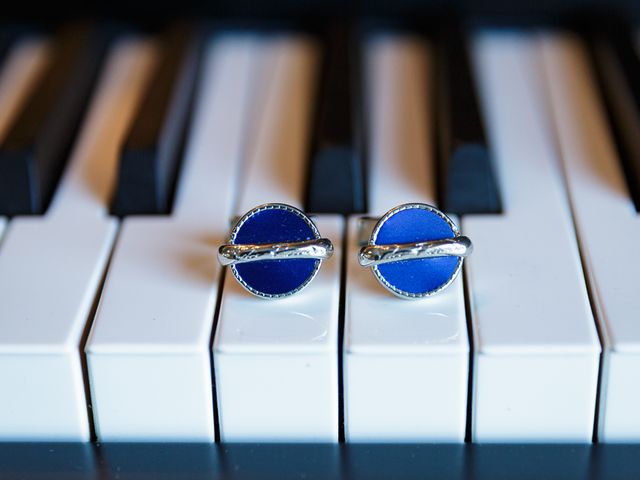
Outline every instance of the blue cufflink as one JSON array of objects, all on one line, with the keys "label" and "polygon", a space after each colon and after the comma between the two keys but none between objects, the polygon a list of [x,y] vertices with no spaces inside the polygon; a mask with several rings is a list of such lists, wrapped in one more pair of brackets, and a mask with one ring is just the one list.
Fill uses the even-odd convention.
[{"label": "blue cufflink", "polygon": [[[451,284],[461,270],[463,259],[472,252],[472,244],[469,238],[460,235],[458,229],[452,220],[436,208],[426,204],[414,203],[395,207],[378,220],[372,230],[366,227],[377,220],[364,218],[361,222],[361,241],[362,247],[359,254],[359,262],[361,266],[371,268],[375,276],[381,284],[393,293],[404,298],[420,298],[429,296],[441,291]],[[367,231],[371,233],[367,241],[365,235]]]},{"label": "blue cufflink", "polygon": [[222,266],[230,266],[233,275],[244,288],[255,295],[265,298],[279,298],[297,293],[311,282],[319,270],[323,260],[330,258],[333,253],[333,245],[329,239],[322,238],[315,224],[305,213],[294,207],[285,204],[271,203],[256,207],[248,212],[239,219],[233,228],[228,243],[219,247],[218,258]]}]

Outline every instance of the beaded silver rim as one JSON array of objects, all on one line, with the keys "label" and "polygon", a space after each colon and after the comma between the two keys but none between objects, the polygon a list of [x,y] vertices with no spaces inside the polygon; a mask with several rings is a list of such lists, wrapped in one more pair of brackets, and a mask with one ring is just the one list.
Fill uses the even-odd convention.
[{"label": "beaded silver rim", "polygon": [[[446,222],[453,232],[455,237],[459,237],[460,233],[458,228],[452,220],[445,214],[436,208],[430,205],[421,203],[408,203],[397,206],[390,210],[382,217],[377,222],[370,236],[369,245],[375,245],[377,240],[378,233],[387,220],[399,212],[406,210],[419,208],[434,213]],[[448,287],[458,276],[462,268],[463,258],[459,256],[456,268],[449,280],[435,289],[427,292],[417,294],[405,291],[394,286],[388,282],[380,272],[377,265],[370,267],[378,281],[388,290],[396,296],[406,299],[416,299],[428,297],[438,293]]]},{"label": "beaded silver rim", "polygon": [[[282,210],[287,211],[296,215],[300,218],[310,227],[313,232],[315,239],[320,239],[320,234],[316,225],[304,212],[297,208],[286,204],[276,203],[269,203],[255,207],[243,215],[236,223],[231,232],[228,244],[235,244],[235,240],[238,233],[244,223],[256,214],[268,210]],[[288,292],[277,294],[269,294],[258,290],[250,286],[239,274],[235,265],[230,266],[232,273],[240,285],[255,296],[268,299],[272,299],[288,297],[297,293],[304,289],[316,276],[321,266],[322,260],[316,260],[314,269],[305,282],[295,289]]]}]

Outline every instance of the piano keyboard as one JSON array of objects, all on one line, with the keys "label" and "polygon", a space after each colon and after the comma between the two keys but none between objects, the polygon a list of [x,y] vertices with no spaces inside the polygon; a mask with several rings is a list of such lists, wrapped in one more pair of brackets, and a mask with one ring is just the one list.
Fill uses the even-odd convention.
[{"label": "piano keyboard", "polygon": [[[294,30],[205,29],[182,23],[160,31],[75,24],[54,32],[29,30],[11,34],[0,62],[0,441],[130,442],[463,443],[575,443],[640,441],[640,326],[638,202],[640,159],[638,152],[640,45],[605,37],[582,36],[568,31],[483,29],[442,33],[335,26],[319,33]],[[389,294],[357,262],[359,216],[377,216],[406,201],[438,204],[452,214],[476,246],[460,277],[442,294],[418,301],[402,301]],[[287,203],[314,213],[319,228],[337,248],[308,289],[284,300],[266,301],[247,294],[216,261],[216,248],[227,240],[232,218],[267,202]]]}]

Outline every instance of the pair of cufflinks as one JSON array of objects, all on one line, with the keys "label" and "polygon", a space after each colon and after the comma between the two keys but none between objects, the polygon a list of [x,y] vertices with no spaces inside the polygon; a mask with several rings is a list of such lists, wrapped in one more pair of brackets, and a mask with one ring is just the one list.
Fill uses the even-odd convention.
[{"label": "pair of cufflinks", "polygon": [[[461,270],[463,259],[472,252],[472,244],[469,238],[461,235],[453,221],[435,207],[420,203],[398,205],[379,219],[360,218],[360,239],[359,264],[365,268],[370,268],[377,279],[384,287],[400,297],[412,299],[430,296],[441,291],[451,284]],[[271,203],[256,207],[241,217],[232,229],[228,243],[219,247],[218,258],[222,266],[230,266],[234,276],[245,289],[257,296],[272,299],[293,295],[308,285],[316,275],[323,261],[331,257],[334,248],[330,239],[322,238],[313,220],[301,210],[285,204]]]}]

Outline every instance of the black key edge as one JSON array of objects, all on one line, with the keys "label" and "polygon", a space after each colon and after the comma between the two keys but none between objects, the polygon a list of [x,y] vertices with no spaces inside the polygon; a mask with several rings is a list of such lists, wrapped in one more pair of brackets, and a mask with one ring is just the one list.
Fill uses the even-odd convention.
[{"label": "black key edge", "polygon": [[120,217],[129,215],[152,214],[168,214],[171,210],[190,123],[194,100],[201,53],[202,31],[183,23],[170,27],[162,40],[162,45],[171,50],[162,58],[153,75],[160,82],[152,82],[141,103],[121,152],[118,170],[116,189],[112,199],[112,213]]},{"label": "black key edge", "polygon": [[345,215],[364,212],[366,208],[364,185],[364,148],[361,112],[360,66],[357,55],[356,37],[345,23],[335,22],[329,25],[324,35],[322,70],[318,91],[309,160],[305,203],[307,211],[318,213],[337,213]]},{"label": "black key edge", "polygon": [[609,124],[629,193],[634,205],[636,212],[640,212],[640,138],[639,134],[640,118],[640,55],[635,45],[630,26],[620,21],[607,20],[587,27],[582,32],[588,52],[591,65],[605,109]]},{"label": "black key edge", "polygon": [[471,66],[470,57],[464,31],[460,26],[449,26],[441,31],[436,49],[435,78],[433,95],[436,118],[436,136],[438,191],[438,205],[446,212],[458,214],[498,214],[502,212],[502,204],[491,150],[488,143]]}]

